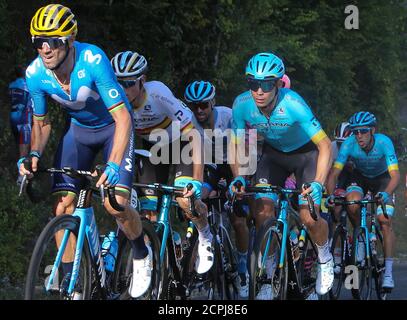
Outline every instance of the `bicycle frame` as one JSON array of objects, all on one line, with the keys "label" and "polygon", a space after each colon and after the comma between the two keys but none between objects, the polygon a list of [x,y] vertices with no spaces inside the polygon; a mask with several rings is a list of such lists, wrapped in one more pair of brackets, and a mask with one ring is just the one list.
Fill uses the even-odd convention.
[{"label": "bicycle frame", "polygon": [[[107,296],[106,281],[106,272],[101,252],[98,229],[96,224],[94,212],[91,202],[92,190],[88,190],[82,189],[78,199],[78,204],[73,214],[74,217],[78,217],[80,222],[75,253],[75,255],[71,277],[67,292],[68,296],[73,293],[75,284],[79,275],[79,271],[82,254],[82,251],[85,239],[88,242],[91,254],[92,261],[97,275],[96,277],[103,296]],[[60,245],[46,288],[47,292],[51,287],[55,276],[57,272],[67,245],[69,240],[70,232],[66,230]]]}]

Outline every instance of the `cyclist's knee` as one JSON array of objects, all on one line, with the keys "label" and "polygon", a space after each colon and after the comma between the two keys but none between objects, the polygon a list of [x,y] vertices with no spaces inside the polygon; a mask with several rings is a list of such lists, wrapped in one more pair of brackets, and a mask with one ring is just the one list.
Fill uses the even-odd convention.
[{"label": "cyclist's knee", "polygon": [[54,207],[54,211],[55,215],[70,214],[74,213],[75,207],[75,200],[76,196],[77,195],[72,192],[65,191],[61,191],[61,192],[56,193],[53,195],[55,198]]},{"label": "cyclist's knee", "polygon": [[246,218],[244,217],[236,217],[233,219],[231,219],[231,222],[232,226],[237,233],[242,232],[243,232],[248,229],[247,228]]}]

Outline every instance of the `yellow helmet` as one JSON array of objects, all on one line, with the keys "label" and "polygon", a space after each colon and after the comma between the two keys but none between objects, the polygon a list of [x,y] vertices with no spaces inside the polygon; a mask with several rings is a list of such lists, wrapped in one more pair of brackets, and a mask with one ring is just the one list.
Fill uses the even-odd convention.
[{"label": "yellow helmet", "polygon": [[76,35],[77,31],[77,23],[75,19],[74,15],[69,8],[59,4],[50,4],[46,6],[38,9],[31,21],[30,32],[32,36],[54,36],[65,37],[69,36]]}]

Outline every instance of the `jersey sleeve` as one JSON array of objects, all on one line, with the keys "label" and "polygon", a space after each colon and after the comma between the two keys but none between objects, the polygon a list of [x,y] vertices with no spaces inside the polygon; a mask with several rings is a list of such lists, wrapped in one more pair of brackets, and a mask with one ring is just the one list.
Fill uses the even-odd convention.
[{"label": "jersey sleeve", "polygon": [[338,155],[334,163],[333,167],[338,169],[341,170],[343,169],[345,165],[350,154],[353,139],[351,138],[347,138],[342,144],[338,152]]},{"label": "jersey sleeve", "polygon": [[38,78],[39,69],[40,67],[40,62],[38,58],[32,62],[26,71],[26,81],[27,87],[30,93],[34,119],[43,120],[47,114],[48,111],[45,92],[41,90],[40,86],[41,82]]},{"label": "jersey sleeve", "polygon": [[313,113],[310,108],[304,100],[299,95],[294,92],[291,92],[292,106],[291,113],[298,123],[308,136],[313,142],[315,144],[317,144],[327,136],[320,123]]},{"label": "jersey sleeve", "polygon": [[84,56],[84,60],[89,66],[88,70],[91,70],[91,73],[102,99],[109,112],[112,113],[126,106],[126,102],[125,93],[118,82],[110,63],[110,62],[106,55],[101,49],[91,44],[85,51]]},{"label": "jersey sleeve", "polygon": [[381,147],[382,147],[386,162],[387,166],[389,172],[395,170],[399,171],[398,161],[393,143],[392,142],[389,138],[383,135],[383,139],[381,143]]},{"label": "jersey sleeve", "polygon": [[174,96],[172,92],[167,86],[162,83],[158,82],[160,85],[160,94],[155,95],[156,98],[161,106],[162,110],[166,113],[167,117],[173,121],[177,121],[180,125],[181,133],[184,134],[188,133],[194,127],[192,119],[192,111],[180,100]]}]

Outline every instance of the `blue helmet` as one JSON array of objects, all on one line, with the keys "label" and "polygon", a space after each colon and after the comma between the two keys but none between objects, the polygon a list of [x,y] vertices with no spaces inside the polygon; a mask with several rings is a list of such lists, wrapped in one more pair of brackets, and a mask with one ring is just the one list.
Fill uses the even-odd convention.
[{"label": "blue helmet", "polygon": [[192,103],[207,102],[213,99],[215,95],[215,88],[210,82],[204,81],[194,81],[187,86],[185,90],[184,96],[186,101]]},{"label": "blue helmet", "polygon": [[259,80],[279,79],[282,78],[285,73],[285,68],[282,60],[275,55],[271,53],[258,53],[250,59],[246,67],[246,73],[245,71],[246,76]]},{"label": "blue helmet", "polygon": [[376,126],[376,118],[372,113],[365,111],[359,111],[350,117],[349,122],[351,128],[353,128],[363,126],[367,126],[372,127]]}]

